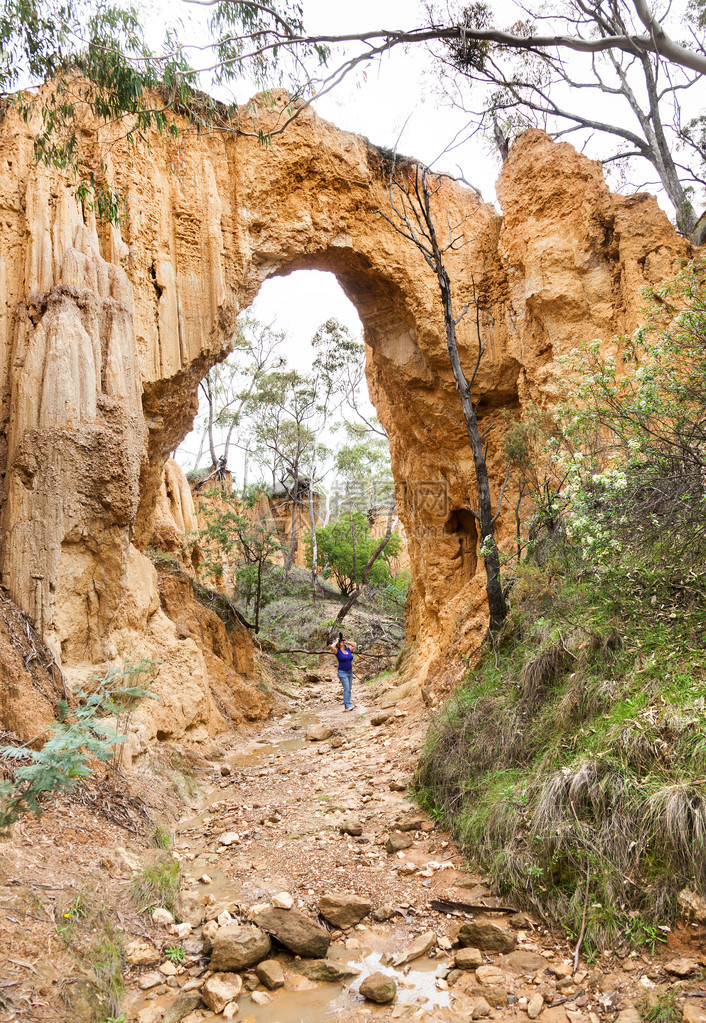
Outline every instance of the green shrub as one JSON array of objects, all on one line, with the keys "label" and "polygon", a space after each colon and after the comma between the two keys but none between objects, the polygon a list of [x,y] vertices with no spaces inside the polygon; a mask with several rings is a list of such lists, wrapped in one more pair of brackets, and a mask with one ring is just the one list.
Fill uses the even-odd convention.
[{"label": "green shrub", "polygon": [[0,836],[24,813],[32,811],[39,817],[42,812],[45,799],[55,793],[72,789],[81,780],[92,773],[91,760],[106,762],[112,758],[115,747],[125,739],[104,719],[109,715],[120,718],[129,707],[142,698],[152,696],[138,680],[153,670],[153,662],[143,661],[135,665],[112,670],[101,678],[96,677],[97,686],[92,693],[78,692],[75,705],[69,706],[68,700],[60,700],[58,707],[59,720],[51,727],[52,735],[40,750],[30,749],[26,746],[0,746],[0,761],[11,775],[11,780],[0,781]]}]

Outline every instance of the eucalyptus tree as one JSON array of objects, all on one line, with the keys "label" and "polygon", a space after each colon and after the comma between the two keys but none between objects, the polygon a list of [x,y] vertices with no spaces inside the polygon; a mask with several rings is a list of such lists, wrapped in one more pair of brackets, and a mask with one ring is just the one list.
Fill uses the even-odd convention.
[{"label": "eucalyptus tree", "polygon": [[234,349],[224,362],[214,365],[198,387],[205,409],[196,426],[200,439],[198,451],[194,463],[194,469],[198,469],[206,444],[211,461],[211,474],[218,469],[227,470],[232,445],[244,450],[244,468],[243,489],[247,488],[248,463],[252,442],[252,424],[249,419],[252,395],[267,372],[281,369],[286,361],[279,351],[286,334],[247,316],[238,321]]},{"label": "eucalyptus tree", "polygon": [[284,369],[265,374],[249,399],[249,413],[253,424],[254,456],[261,466],[271,475],[273,496],[281,486],[292,509],[291,539],[284,558],[285,580],[289,576],[296,554],[298,543],[299,509],[309,492],[307,473],[315,443],[314,420],[317,413],[317,397],[311,378],[294,369]]}]

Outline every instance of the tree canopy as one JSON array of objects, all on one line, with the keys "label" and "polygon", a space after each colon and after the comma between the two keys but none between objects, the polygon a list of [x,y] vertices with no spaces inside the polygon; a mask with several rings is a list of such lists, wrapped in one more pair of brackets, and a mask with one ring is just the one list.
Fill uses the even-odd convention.
[{"label": "tree canopy", "polygon": [[[599,157],[609,163],[646,162],[673,204],[678,227],[687,234],[695,229],[705,181],[706,124],[698,87],[706,66],[706,7],[703,0],[677,5],[636,0],[559,0],[546,4],[428,3],[413,26],[363,27],[347,33],[308,33],[300,4],[291,0],[190,0],[173,6],[161,39],[154,43],[137,8],[91,0],[8,0],[0,17],[0,96],[15,103],[26,117],[40,117],[41,129],[36,142],[37,157],[56,165],[73,167],[82,196],[91,198],[101,216],[119,219],[120,206],[101,170],[89,165],[80,124],[87,114],[101,122],[121,122],[130,142],[145,140],[151,129],[179,134],[175,113],[184,114],[193,129],[252,134],[266,144],[308,103],[340,85],[347,75],[358,73],[396,47],[424,47],[432,53],[454,102],[468,114],[467,129],[489,132],[503,151],[511,134],[526,123],[539,123],[555,134],[573,133],[581,146],[596,138]],[[292,96],[276,127],[264,129],[242,118],[237,104],[217,102],[211,94],[242,80],[263,88],[286,85]],[[56,83],[52,91],[38,88],[49,77]],[[596,95],[608,97],[608,102],[595,104]],[[641,182],[626,171],[631,186]]]}]

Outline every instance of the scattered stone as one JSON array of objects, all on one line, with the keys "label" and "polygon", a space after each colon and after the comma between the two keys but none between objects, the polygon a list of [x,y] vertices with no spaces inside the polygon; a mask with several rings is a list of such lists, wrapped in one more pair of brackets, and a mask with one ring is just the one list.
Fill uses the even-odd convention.
[{"label": "scattered stone", "polygon": [[533,994],[528,1003],[527,1008],[527,1013],[530,1019],[535,1020],[540,1014],[544,1007],[544,999],[541,993],[537,993]]},{"label": "scattered stone", "polygon": [[626,1008],[619,1012],[616,1019],[616,1023],[640,1023],[641,1019],[640,1013],[638,1011],[634,1006],[627,1006]]},{"label": "scattered stone", "polygon": [[427,818],[420,815],[413,815],[401,820],[398,824],[398,830],[402,832],[417,831],[421,830],[428,821]]},{"label": "scattered stone", "polygon": [[527,913],[519,912],[512,915],[509,919],[510,926],[518,930],[528,929],[530,930],[534,928],[534,923],[531,917]]},{"label": "scattered stone", "polygon": [[437,942],[436,934],[432,931],[428,931],[419,936],[409,945],[405,951],[393,959],[393,965],[398,968],[424,955],[436,946]]},{"label": "scattered stone", "polygon": [[239,835],[234,832],[226,832],[219,836],[218,841],[219,845],[228,847],[235,843],[239,842]]},{"label": "scattered stone", "polygon": [[687,997],[683,1009],[683,1023],[706,1023],[706,1007],[701,999],[691,999]]},{"label": "scattered stone", "polygon": [[203,1003],[200,991],[193,992],[181,992],[176,999],[160,1019],[160,1023],[181,1023],[185,1016],[192,1012]]},{"label": "scattered stone", "polygon": [[252,992],[259,986],[260,980],[256,972],[245,972],[242,977],[244,986],[247,991]]},{"label": "scattered stone", "polygon": [[373,726],[379,726],[384,724],[394,718],[394,711],[390,710],[382,711],[372,715],[370,721]]},{"label": "scattered stone", "polygon": [[527,950],[518,950],[502,957],[501,962],[503,968],[518,975],[531,974],[547,968],[547,960],[542,956],[535,952]]},{"label": "scattered stone", "polygon": [[212,920],[204,924],[201,931],[201,935],[202,939],[204,952],[207,954],[211,953],[213,939],[219,928],[217,921]]},{"label": "scattered stone", "polygon": [[311,742],[321,742],[331,737],[334,733],[334,728],[328,725],[321,723],[313,724],[306,734],[306,739]]},{"label": "scattered stone", "polygon": [[480,984],[486,987],[499,987],[503,985],[505,981],[505,976],[502,970],[496,966],[492,965],[484,965],[476,968],[476,977]]},{"label": "scattered stone", "polygon": [[211,876],[207,874],[204,874],[199,877],[199,882],[205,885],[209,885],[213,882]]},{"label": "scattered stone", "polygon": [[682,914],[698,923],[706,923],[706,899],[689,889],[683,889],[679,894],[677,900],[678,905]]},{"label": "scattered stone", "polygon": [[224,973],[215,973],[205,981],[201,992],[203,1001],[214,1013],[222,1013],[226,1006],[237,998],[242,990],[242,980],[238,974],[232,972]]},{"label": "scattered stone", "polygon": [[360,986],[360,993],[366,1000],[371,1001],[377,1004],[388,1004],[395,1000],[397,990],[397,986],[394,979],[382,973],[378,972],[370,975],[364,979]]},{"label": "scattered stone", "polygon": [[550,973],[560,980],[571,977],[573,972],[573,966],[567,963],[547,963],[546,966]]},{"label": "scattered stone", "polygon": [[250,996],[251,1000],[255,1005],[262,1006],[269,1004],[272,1000],[270,995],[266,992],[262,991],[253,991]]},{"label": "scattered stone", "polygon": [[363,827],[359,817],[355,814],[349,814],[339,823],[339,831],[343,834],[347,834],[354,837],[362,835]]},{"label": "scattered stone", "polygon": [[206,914],[206,909],[203,901],[204,895],[196,890],[188,889],[182,889],[176,897],[174,911],[177,921],[190,923],[194,927],[198,927],[204,921]]},{"label": "scattered stone", "polygon": [[391,779],[388,786],[390,791],[402,792],[406,790],[406,783],[398,780]]},{"label": "scattered stone", "polygon": [[188,937],[191,933],[193,929],[191,924],[186,922],[176,924],[171,924],[169,928],[169,933],[174,935],[182,940]]},{"label": "scattered stone", "polygon": [[360,971],[357,967],[352,966],[343,961],[336,961],[324,958],[325,959],[310,959],[295,961],[291,966],[294,971],[313,981],[322,982],[338,983],[359,975]]},{"label": "scattered stone", "polygon": [[342,747],[344,743],[343,737],[339,735],[334,735],[331,740],[330,745],[332,749],[338,749]]},{"label": "scattered stone", "polygon": [[394,910],[391,906],[387,905],[373,910],[372,917],[376,922],[384,922],[390,919],[394,916]]},{"label": "scattered stone", "polygon": [[481,996],[472,999],[471,1010],[471,1019],[478,1019],[488,1017],[491,1011],[491,1006],[485,998]]},{"label": "scattered stone", "polygon": [[326,894],[320,899],[318,904],[321,914],[328,922],[341,929],[347,929],[356,925],[365,917],[370,914],[372,907],[370,901],[357,895]]},{"label": "scattered stone", "polygon": [[175,976],[177,972],[177,968],[175,964],[170,961],[166,961],[158,967],[159,971],[163,976],[167,977],[171,977]]},{"label": "scattered stone", "polygon": [[455,954],[454,961],[457,967],[462,970],[474,970],[483,965],[483,958],[480,950],[473,947],[460,948]]},{"label": "scattered stone", "polygon": [[307,958],[322,958],[326,956],[331,939],[329,932],[323,927],[304,914],[295,909],[287,910],[271,907],[260,910],[256,915],[257,925],[272,935],[282,944],[291,951]]},{"label": "scattered stone", "polygon": [[669,974],[681,978],[689,977],[693,973],[700,967],[695,960],[683,957],[679,957],[664,964],[664,969]]},{"label": "scattered stone", "polygon": [[279,892],[273,896],[272,903],[276,908],[287,909],[291,909],[294,904],[294,900],[291,894],[287,892]]},{"label": "scattered stone", "polygon": [[139,979],[138,985],[141,990],[148,990],[162,983],[163,983],[163,975],[156,971],[152,971],[142,975]]},{"label": "scattered stone", "polygon": [[255,965],[268,957],[271,949],[271,942],[267,933],[258,927],[246,925],[219,928],[212,940],[211,969],[217,972],[239,971]]},{"label": "scattered stone", "polygon": [[463,924],[458,933],[459,943],[463,946],[473,946],[483,951],[509,953],[514,950],[516,942],[516,935],[507,929],[495,923],[487,921],[474,921]]},{"label": "scattered stone", "polygon": [[385,845],[387,852],[391,854],[404,850],[411,847],[413,843],[413,839],[410,835],[399,832],[392,832],[387,839]]},{"label": "scattered stone", "polygon": [[222,764],[220,768],[220,772],[223,777],[231,775],[232,771],[231,767],[227,764]]},{"label": "scattered stone", "polygon": [[257,976],[264,986],[270,990],[278,989],[283,987],[285,982],[284,975],[281,965],[276,960],[268,959],[258,964],[255,968]]},{"label": "scattered stone", "polygon": [[463,976],[463,972],[459,969],[451,969],[448,974],[446,979],[449,986],[450,987],[454,986],[457,982]]},{"label": "scattered stone", "polygon": [[152,913],[152,920],[155,924],[165,926],[171,925],[175,923],[174,916],[166,909],[158,906]]},{"label": "scattered stone", "polygon": [[134,939],[125,946],[124,954],[126,961],[132,965],[143,966],[154,965],[160,961],[161,955],[157,948],[150,942],[144,939]]},{"label": "scattered stone", "polygon": [[235,1019],[238,1014],[239,1010],[238,1003],[234,1001],[228,1004],[223,1011],[222,1015],[225,1020],[231,1020]]}]

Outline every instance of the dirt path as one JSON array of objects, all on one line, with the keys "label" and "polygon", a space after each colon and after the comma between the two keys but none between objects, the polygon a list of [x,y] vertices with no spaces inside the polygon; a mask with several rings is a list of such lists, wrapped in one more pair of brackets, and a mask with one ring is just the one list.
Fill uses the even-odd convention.
[{"label": "dirt path", "polygon": [[[686,1023],[706,1023],[706,999],[699,980],[706,959],[682,929],[656,958],[623,946],[574,971],[572,947],[564,939],[521,914],[492,912],[499,904],[480,879],[465,872],[457,844],[420,813],[404,789],[416,765],[427,722],[418,705],[401,703],[395,689],[373,700],[370,689],[357,683],[355,712],[343,713],[339,684],[332,671],[321,683],[302,685],[289,713],[270,722],[255,739],[232,735],[197,775],[208,796],[187,795],[194,807],[176,826],[174,856],[180,861],[182,889],[177,904],[179,924],[152,921],[134,905],[135,881],[146,864],[170,857],[95,811],[95,802],[57,799],[40,820],[24,819],[0,853],[0,1020],[40,1023],[187,1023],[234,1018],[249,1023],[318,1023],[408,1019],[443,1021],[481,1018],[554,1023],[639,1023],[633,1004],[676,986],[679,997],[692,992],[683,1011]],[[344,929],[327,922],[331,943],[324,963],[300,959],[275,942],[272,951],[285,985],[271,990],[248,968],[229,975],[231,986],[243,987],[219,1016],[200,1000],[211,977],[210,944],[235,927],[261,920],[257,907],[273,903],[293,907],[282,911],[289,920],[298,912],[321,926],[320,899],[357,896],[361,922]],[[116,947],[119,971],[126,951],[124,1017],[95,1010],[95,980],[106,959],[105,935],[123,935]],[[159,810],[172,775],[160,766],[159,756],[183,761],[186,751],[158,749],[139,777],[152,783],[151,813]],[[368,975],[381,972],[396,980],[395,1002],[380,1006],[364,1000],[358,989]],[[450,916],[432,904],[442,898],[474,907]],[[424,951],[407,962],[394,962],[419,940]],[[321,971],[349,973],[338,982],[321,981]],[[183,960],[173,964],[167,951],[177,945]],[[388,840],[401,848],[389,853]]]},{"label": "dirt path", "polygon": [[[187,883],[208,904],[207,916],[215,918],[226,908],[239,922],[252,919],[252,907],[276,899],[281,892],[292,897],[294,907],[317,919],[322,895],[359,895],[370,902],[373,912],[348,931],[333,930],[329,957],[361,970],[360,975],[343,983],[319,983],[302,977],[291,953],[278,955],[287,982],[281,990],[240,995],[238,1019],[269,1023],[316,1023],[320,1020],[417,1019],[452,1020],[483,1017],[527,1020],[527,1004],[534,998],[533,1011],[543,1004],[546,1023],[567,1023],[566,1006],[587,1022],[586,969],[571,978],[570,948],[518,916],[508,923],[509,914],[470,912],[454,918],[434,910],[429,904],[442,896],[474,905],[499,905],[478,878],[466,874],[457,845],[416,808],[403,789],[415,766],[424,730],[423,719],[396,709],[379,710],[359,689],[355,712],[343,713],[338,680],[330,677],[323,685],[310,688],[299,710],[269,725],[247,752],[226,756],[221,779],[206,813],[181,822],[176,843]],[[477,954],[478,972],[453,970],[456,933],[464,920],[479,923],[477,943],[489,948]],[[132,1001],[128,1018],[143,1023],[157,1023],[173,999],[175,991],[158,987]],[[376,1006],[357,993],[362,977],[381,970],[397,980],[397,998],[393,1005]],[[199,930],[184,945],[194,953],[193,964],[170,981],[193,989],[207,977],[198,961]],[[405,952],[416,939],[433,931],[432,949],[405,965],[394,969],[388,960]],[[185,1015],[186,1023],[224,1018],[202,1008]],[[489,947],[502,941],[515,954],[502,961]],[[406,848],[389,853],[384,845],[391,834]],[[344,834],[343,826],[357,821],[363,829],[359,836]],[[218,844],[224,832],[238,835],[231,845]],[[313,725],[323,737],[319,742],[307,741]],[[245,974],[245,986],[257,983],[257,976]],[[496,935],[498,921],[505,929]]]}]

